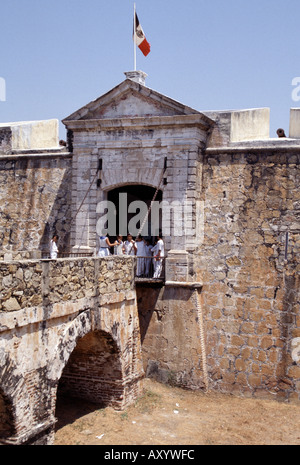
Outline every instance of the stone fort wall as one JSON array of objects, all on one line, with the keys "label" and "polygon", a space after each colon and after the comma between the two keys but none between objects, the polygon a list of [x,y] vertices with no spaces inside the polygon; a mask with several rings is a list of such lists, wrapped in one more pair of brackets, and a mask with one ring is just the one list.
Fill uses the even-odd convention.
[{"label": "stone fort wall", "polygon": [[143,342],[144,368],[147,374],[162,380],[171,380],[176,384],[193,387],[203,387],[203,363],[207,364],[209,383],[211,389],[245,395],[266,396],[298,399],[300,394],[300,368],[299,364],[300,332],[299,304],[300,300],[299,263],[300,240],[299,219],[299,152],[261,148],[256,150],[237,150],[228,148],[224,150],[207,150],[202,159],[202,186],[201,197],[204,204],[205,219],[203,241],[190,261],[189,279],[202,282],[201,298],[206,346],[206,361],[202,355],[199,342],[199,324],[194,292],[186,289],[177,290],[168,288],[161,290],[137,289]]},{"label": "stone fort wall", "polygon": [[[289,147],[277,148],[267,143],[259,148],[243,147],[209,148],[200,155],[198,173],[199,195],[204,207],[204,233],[202,242],[189,259],[189,279],[204,282],[201,294],[207,356],[206,360],[211,388],[227,392],[235,392],[247,395],[274,395],[285,398],[299,396],[300,373],[299,360],[292,357],[296,352],[300,335],[299,308],[299,151]],[[70,193],[71,155],[54,154],[44,157],[26,154],[10,160],[8,155],[1,162],[1,187],[5,204],[1,214],[2,257],[19,258],[29,253],[47,253],[52,228],[59,231],[64,247],[68,248],[67,228],[71,217],[70,209],[71,197]],[[137,288],[144,370],[151,376],[190,388],[203,388],[203,363],[199,338],[199,330],[194,292],[183,290]],[[3,311],[8,312],[20,310],[20,299],[28,305],[37,305],[42,297],[39,277],[31,278],[28,270],[23,273],[18,268],[14,280],[11,275],[3,276],[2,285]],[[59,300],[68,299],[67,289],[72,288],[72,278],[63,278],[63,271],[56,279],[64,282],[65,294],[55,293],[50,297]],[[14,287],[21,273],[29,289]],[[29,194],[31,208],[20,200]],[[3,300],[3,289],[8,292]],[[24,218],[24,207],[28,213]]]},{"label": "stone fort wall", "polygon": [[244,149],[222,151],[208,150],[203,159],[203,186],[202,197],[205,204],[206,217],[203,243],[200,248],[197,263],[197,270],[203,281],[202,293],[208,343],[208,361],[214,386],[220,386],[227,391],[261,394],[270,393],[285,397],[289,394],[297,398],[300,393],[300,370],[299,361],[292,357],[294,343],[300,335],[300,319],[299,308],[300,298],[299,263],[300,241],[300,195],[299,191],[300,175],[299,169],[300,153],[296,151],[260,147],[248,151]]},{"label": "stone fort wall", "polygon": [[54,232],[59,234],[61,251],[68,250],[69,246],[71,211],[70,205],[71,199],[71,192],[69,188],[71,180],[71,158],[69,153],[36,153],[32,152],[28,154],[12,155],[0,155],[0,183],[1,201],[0,224],[0,254],[4,257],[5,252],[16,258],[28,258],[36,256],[47,256],[49,252],[49,242]]}]

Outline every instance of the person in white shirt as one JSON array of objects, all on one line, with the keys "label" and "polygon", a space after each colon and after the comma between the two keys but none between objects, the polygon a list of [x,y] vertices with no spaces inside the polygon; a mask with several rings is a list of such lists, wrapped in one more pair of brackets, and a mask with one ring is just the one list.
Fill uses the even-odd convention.
[{"label": "person in white shirt", "polygon": [[151,265],[152,255],[151,248],[152,250],[152,245],[148,239],[147,239],[145,243],[145,275],[146,277],[150,277],[150,269]]},{"label": "person in white shirt", "polygon": [[135,255],[136,253],[136,247],[135,243],[131,234],[128,234],[127,237],[127,239],[124,244],[125,254],[128,255]]},{"label": "person in white shirt", "polygon": [[153,277],[158,279],[161,275],[163,262],[164,252],[164,244],[161,236],[158,236],[158,239],[156,245],[151,249],[154,253],[154,273]]},{"label": "person in white shirt", "polygon": [[152,258],[152,264],[154,270],[155,267],[155,261],[156,261],[154,257],[156,256],[157,250],[157,240],[153,241],[155,242],[155,245],[151,248]]},{"label": "person in white shirt", "polygon": [[50,258],[53,259],[57,259],[58,251],[59,253],[58,249],[57,244],[59,237],[57,234],[54,234],[50,242]]},{"label": "person in white shirt", "polygon": [[136,248],[137,264],[137,271],[136,273],[138,277],[140,277],[144,275],[145,269],[145,255],[146,253],[145,248],[145,244],[144,240],[140,234],[136,239],[135,246],[136,244]]},{"label": "person in white shirt", "polygon": [[124,253],[124,244],[122,235],[118,235],[117,238],[117,245],[114,246],[114,255],[123,255]]},{"label": "person in white shirt", "polygon": [[99,236],[99,247],[98,256],[101,257],[109,256],[110,254],[109,248],[114,246],[117,245],[117,241],[113,242],[115,243],[110,243],[108,236],[107,235],[105,236]]}]

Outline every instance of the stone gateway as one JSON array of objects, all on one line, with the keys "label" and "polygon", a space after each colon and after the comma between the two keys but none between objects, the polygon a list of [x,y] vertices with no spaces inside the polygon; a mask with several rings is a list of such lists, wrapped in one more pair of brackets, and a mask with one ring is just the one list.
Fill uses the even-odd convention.
[{"label": "stone gateway", "polygon": [[[107,93],[65,118],[67,141],[59,146],[56,121],[6,124],[0,127],[0,177],[1,199],[0,226],[0,441],[4,444],[52,444],[54,435],[56,402],[59,396],[79,397],[122,410],[140,395],[144,375],[181,387],[280,399],[300,399],[299,339],[300,335],[299,293],[300,209],[299,184],[300,138],[299,109],[291,109],[290,137],[269,138],[269,109],[199,112],[146,87],[144,72],[126,72],[126,79]],[[136,278],[136,256],[118,256],[98,257],[99,223],[104,226],[105,202],[114,204],[117,236],[120,223],[124,225],[124,236],[136,221],[139,230],[146,214],[154,221],[156,229],[143,231],[152,242],[161,231],[164,245],[163,272],[159,279]],[[55,232],[59,236],[57,261],[49,259],[49,242]],[[147,210],[139,213],[141,201]]]}]

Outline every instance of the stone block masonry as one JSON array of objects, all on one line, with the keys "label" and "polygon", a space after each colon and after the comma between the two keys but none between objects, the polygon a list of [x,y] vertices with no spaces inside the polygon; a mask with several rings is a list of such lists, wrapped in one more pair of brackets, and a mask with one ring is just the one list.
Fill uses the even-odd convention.
[{"label": "stone block masonry", "polygon": [[1,300],[0,319],[0,442],[7,444],[51,444],[53,440],[55,420],[56,396],[66,394],[91,400],[100,406],[109,405],[117,409],[123,409],[141,393],[141,381],[144,375],[142,364],[139,325],[134,284],[134,257],[109,257],[102,259],[98,258],[84,259],[32,260],[1,262],[0,267]]},{"label": "stone block masonry", "polygon": [[197,312],[196,290],[182,287],[165,286],[161,288],[150,288],[139,284],[137,288],[137,295],[139,312],[143,357],[144,370],[147,377],[155,378],[159,382],[194,390],[202,390],[206,387],[204,382],[203,359],[199,334],[199,324]]},{"label": "stone block masonry", "polygon": [[62,252],[68,250],[69,246],[71,211],[71,193],[68,188],[71,177],[71,154],[58,151],[47,153],[48,152],[0,156],[0,194],[1,202],[0,225],[0,256],[3,260],[7,254],[7,259],[34,258],[41,256],[49,256],[49,242],[54,232],[58,233],[60,237],[59,247]]},{"label": "stone block masonry", "polygon": [[202,195],[205,202],[205,236],[197,258],[197,272],[203,283],[202,297],[205,313],[208,354],[208,362],[211,367],[211,382],[214,388],[246,395],[270,395],[283,398],[300,398],[300,364],[292,356],[293,343],[300,335],[299,294],[300,290],[299,273],[299,194],[300,176],[299,167],[300,157],[299,153],[264,147],[248,149],[240,149],[208,150],[203,162],[203,188]]}]

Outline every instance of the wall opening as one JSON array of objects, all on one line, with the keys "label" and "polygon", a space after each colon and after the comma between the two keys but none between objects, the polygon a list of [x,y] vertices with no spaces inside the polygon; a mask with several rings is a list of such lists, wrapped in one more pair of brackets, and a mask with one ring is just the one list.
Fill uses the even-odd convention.
[{"label": "wall opening", "polygon": [[117,408],[122,404],[124,392],[120,350],[110,334],[103,331],[95,331],[87,334],[79,340],[68,361],[63,371],[58,385],[57,394],[56,411],[55,415],[58,420],[57,429],[68,422],[67,418],[74,420],[75,418],[96,408],[103,408],[109,406]]},{"label": "wall opening", "polygon": [[0,441],[3,440],[10,438],[14,435],[15,430],[14,425],[12,409],[12,406],[8,399],[0,391]]},{"label": "wall opening", "polygon": [[[108,192],[107,199],[108,201],[113,202],[116,208],[116,225],[117,233],[125,236],[129,233],[135,237],[141,226],[155,194],[156,188],[144,185],[126,185],[114,189]],[[157,210],[159,214],[153,209],[150,213],[144,228],[141,234],[153,241],[162,228],[162,218],[161,209]],[[162,191],[159,190],[155,199],[156,202],[162,202]],[[112,240],[114,240],[116,236],[111,236]]]}]

